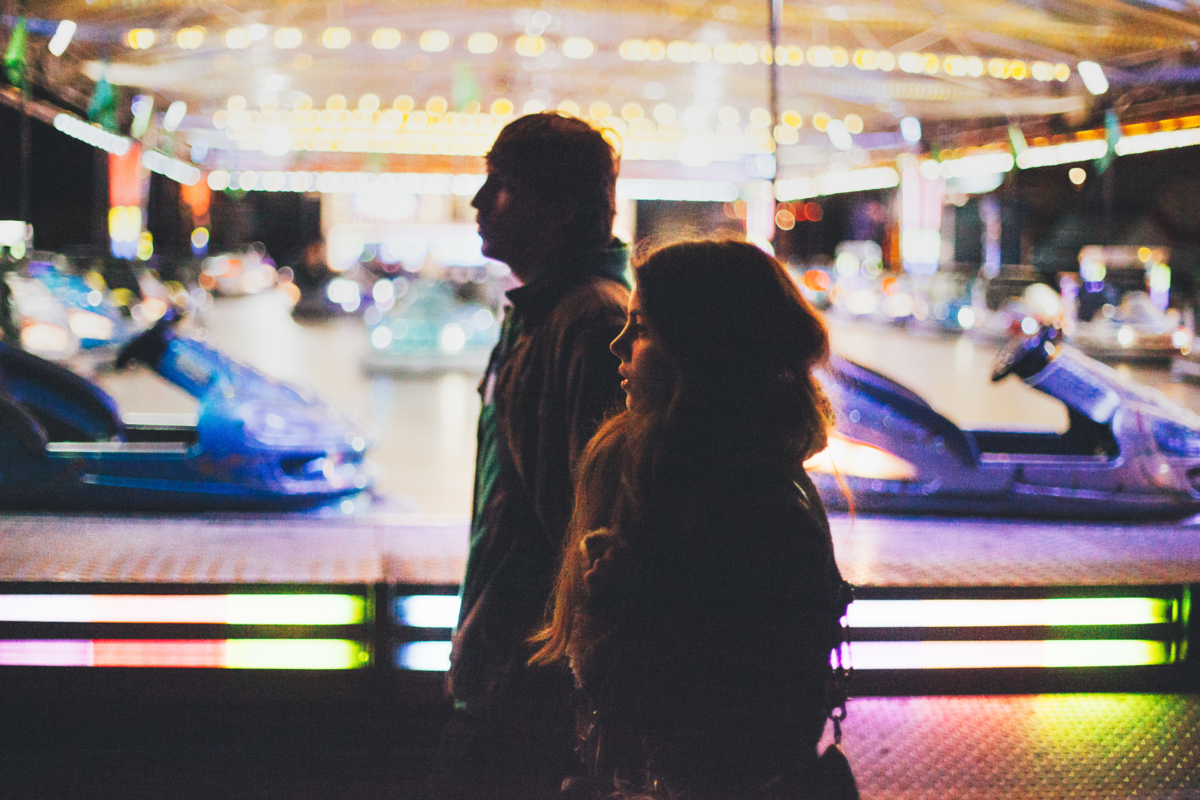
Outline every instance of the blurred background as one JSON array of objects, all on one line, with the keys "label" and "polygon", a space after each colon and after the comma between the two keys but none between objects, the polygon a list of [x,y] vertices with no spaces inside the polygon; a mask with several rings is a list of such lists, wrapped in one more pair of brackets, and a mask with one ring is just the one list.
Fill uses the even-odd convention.
[{"label": "blurred background", "polygon": [[515,284],[506,267],[483,258],[469,202],[483,180],[483,158],[500,127],[521,114],[556,109],[602,125],[622,152],[617,235],[639,247],[716,231],[739,232],[780,257],[810,300],[829,315],[836,350],[908,385],[954,422],[1066,429],[1066,410],[1017,382],[988,382],[994,353],[1009,339],[1055,323],[1076,346],[1199,411],[1192,347],[1200,223],[1195,187],[1200,171],[1200,25],[1189,0],[1017,3],[886,0],[859,3],[737,2],[337,2],[5,0],[0,35],[5,57],[0,102],[0,263],[12,313],[4,337],[94,378],[128,411],[192,412],[196,402],[143,370],[113,371],[112,350],[176,305],[188,313],[184,329],[277,377],[314,388],[376,428],[381,491],[422,514],[461,517],[469,510],[478,378],[498,333],[503,293]]}]

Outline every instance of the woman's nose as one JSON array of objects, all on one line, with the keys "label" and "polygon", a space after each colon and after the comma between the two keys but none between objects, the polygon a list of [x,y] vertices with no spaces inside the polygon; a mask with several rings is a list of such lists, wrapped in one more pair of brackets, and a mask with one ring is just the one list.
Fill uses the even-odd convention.
[{"label": "woman's nose", "polygon": [[626,331],[624,330],[610,343],[610,351],[623,361],[626,360],[625,355],[625,347]]}]

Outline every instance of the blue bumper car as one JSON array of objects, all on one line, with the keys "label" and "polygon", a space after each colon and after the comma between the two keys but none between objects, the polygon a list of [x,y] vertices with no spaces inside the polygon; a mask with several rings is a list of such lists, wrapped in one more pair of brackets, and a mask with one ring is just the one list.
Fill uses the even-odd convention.
[{"label": "blue bumper car", "polygon": [[287,510],[317,506],[371,487],[372,467],[363,459],[371,437],[349,419],[304,390],[283,384],[231,359],[208,346],[173,332],[173,313],[125,345],[117,357],[118,367],[139,360],[198,399],[198,416],[193,424],[126,424],[113,400],[95,385],[67,369],[21,350],[0,344],[0,509],[95,509],[129,511]]},{"label": "blue bumper car", "polygon": [[1177,519],[1200,513],[1200,418],[1154,389],[1137,384],[1062,342],[1059,329],[1048,327],[1027,338],[1016,339],[1000,353],[992,378],[997,382],[1011,374],[1066,405],[1070,425],[1065,432],[961,429],[914,393],[886,377],[851,362],[835,357],[822,380],[839,414],[830,447],[806,464],[829,507],[845,509],[848,505],[837,476],[847,485],[857,511],[902,514],[939,514],[1076,519]]}]

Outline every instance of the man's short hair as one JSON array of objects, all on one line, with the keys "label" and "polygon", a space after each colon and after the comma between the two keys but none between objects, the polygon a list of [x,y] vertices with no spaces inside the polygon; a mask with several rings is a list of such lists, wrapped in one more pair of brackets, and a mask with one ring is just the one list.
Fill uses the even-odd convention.
[{"label": "man's short hair", "polygon": [[619,156],[602,133],[584,120],[557,112],[544,112],[520,117],[503,128],[487,156],[488,167],[533,192],[545,202],[556,203],[567,200],[576,202],[576,213],[568,232],[579,248],[605,247],[610,241],[616,208],[615,186],[619,165]]}]

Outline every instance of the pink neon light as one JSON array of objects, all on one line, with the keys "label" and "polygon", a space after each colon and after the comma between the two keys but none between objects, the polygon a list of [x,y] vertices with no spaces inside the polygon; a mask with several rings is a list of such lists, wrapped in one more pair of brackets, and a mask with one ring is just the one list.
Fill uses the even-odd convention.
[{"label": "pink neon light", "polygon": [[95,640],[94,645],[93,667],[223,667],[228,665],[226,641],[222,640]]},{"label": "pink neon light", "polygon": [[0,642],[0,665],[13,666],[90,666],[92,659],[92,642],[87,640],[11,640]]},{"label": "pink neon light", "polygon": [[91,621],[98,622],[189,623],[214,623],[223,624],[228,622],[228,599],[222,595],[171,596],[167,595],[150,597],[133,595],[92,595],[91,600]]}]

